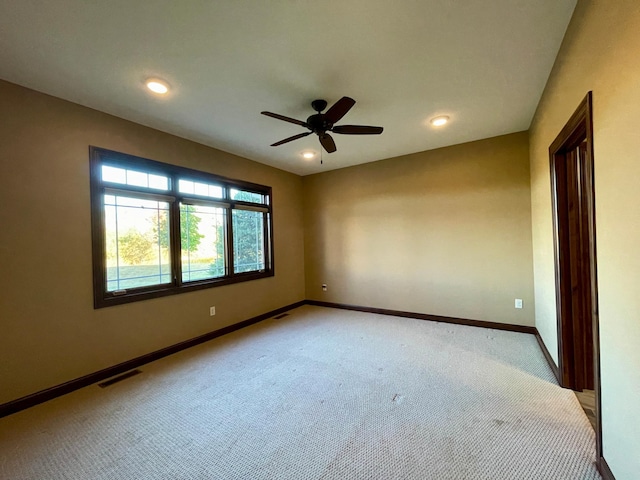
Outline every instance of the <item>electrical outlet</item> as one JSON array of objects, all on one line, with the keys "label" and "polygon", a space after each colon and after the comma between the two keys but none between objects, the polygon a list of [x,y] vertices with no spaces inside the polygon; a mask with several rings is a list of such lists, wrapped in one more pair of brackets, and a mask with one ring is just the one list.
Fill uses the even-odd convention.
[{"label": "electrical outlet", "polygon": [[210,316],[215,316],[216,313],[215,306],[211,306],[210,309]]},{"label": "electrical outlet", "polygon": [[322,290],[326,292],[327,290],[327,284],[322,284]]},{"label": "electrical outlet", "polygon": [[523,307],[523,300],[521,299],[515,299],[515,308],[518,309],[522,309]]}]

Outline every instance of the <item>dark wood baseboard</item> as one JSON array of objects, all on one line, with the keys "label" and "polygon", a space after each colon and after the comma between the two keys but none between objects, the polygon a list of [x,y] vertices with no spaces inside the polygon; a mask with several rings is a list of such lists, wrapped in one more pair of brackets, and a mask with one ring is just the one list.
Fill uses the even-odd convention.
[{"label": "dark wood baseboard", "polygon": [[240,322],[164,348],[78,378],[64,383],[0,405],[0,418],[4,417],[55,398],[109,378],[186,349],[249,326],[305,304],[304,300],[254,317]]},{"label": "dark wood baseboard", "polygon": [[[70,381],[0,405],[0,418],[4,417],[101,381],[124,373],[154,361],[216,338],[252,325],[304,305],[310,305],[388,315],[447,323],[511,331],[515,332],[533,334],[536,338],[545,357],[555,376],[559,379],[559,371],[547,349],[537,329],[532,327],[426,314],[327,302],[312,300],[303,300],[202,335],[98,371]],[[616,480],[606,461],[603,457],[599,457],[596,463],[596,467],[604,480]]]},{"label": "dark wood baseboard", "polygon": [[560,375],[558,366],[556,365],[543,340],[537,329],[536,328],[535,335],[536,339],[540,347],[545,358],[551,369],[559,384],[561,385]]},{"label": "dark wood baseboard", "polygon": [[356,311],[409,318],[462,325],[503,330],[531,334],[535,335],[537,331],[535,327],[476,320],[435,315],[385,309],[343,304],[319,301],[315,300],[307,300],[306,304],[318,306]]},{"label": "dark wood baseboard", "polygon": [[615,478],[604,457],[600,457],[597,462],[596,466],[603,479],[604,480],[615,480]]},{"label": "dark wood baseboard", "polygon": [[[249,319],[205,334],[121,363],[64,383],[0,405],[0,418],[17,412],[79,389],[102,381],[162,358],[254,324],[306,304],[310,305],[409,318],[439,322],[533,334],[536,338],[546,359],[554,374],[558,379],[559,371],[542,340],[539,333],[535,327],[525,326],[418,313],[311,300],[303,300],[287,306],[265,313]],[[606,468],[606,462],[602,459]]]}]

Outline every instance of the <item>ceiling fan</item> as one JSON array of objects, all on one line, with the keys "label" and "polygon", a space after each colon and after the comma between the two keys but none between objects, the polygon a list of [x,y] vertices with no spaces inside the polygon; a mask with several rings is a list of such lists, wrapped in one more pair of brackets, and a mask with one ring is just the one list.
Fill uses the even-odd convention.
[{"label": "ceiling fan", "polygon": [[334,141],[328,132],[332,132],[338,134],[361,135],[368,135],[381,134],[384,127],[356,125],[342,125],[338,126],[334,125],[353,107],[356,102],[352,98],[344,96],[339,100],[324,113],[320,113],[327,107],[327,101],[319,99],[311,102],[311,106],[317,113],[312,115],[307,118],[306,122],[274,113],[265,111],[261,112],[264,115],[268,116],[304,127],[311,131],[292,136],[271,145],[272,146],[278,146],[307,136],[313,133],[318,135],[321,145],[328,153],[332,153],[336,151],[336,146]]}]

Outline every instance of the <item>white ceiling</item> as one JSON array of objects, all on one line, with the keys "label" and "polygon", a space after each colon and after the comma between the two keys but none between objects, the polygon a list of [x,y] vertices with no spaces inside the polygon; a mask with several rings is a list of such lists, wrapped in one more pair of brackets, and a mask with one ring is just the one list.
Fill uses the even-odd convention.
[{"label": "white ceiling", "polygon": [[[317,1],[293,0],[94,0],[0,0],[0,78],[270,165],[304,175],[523,130],[529,126],[577,0],[339,0]],[[305,160],[300,155],[303,150],[321,151],[317,136],[313,135],[275,148],[268,145],[306,130],[259,114],[263,109],[303,120],[313,113],[309,102],[320,97],[332,104],[344,95],[356,99],[356,105],[338,124],[380,125],[385,129],[381,136],[333,135],[339,150],[323,159]],[[171,93],[161,99],[145,91],[144,79],[159,76],[171,84]],[[432,128],[427,121],[438,113],[452,117],[445,128]]]}]

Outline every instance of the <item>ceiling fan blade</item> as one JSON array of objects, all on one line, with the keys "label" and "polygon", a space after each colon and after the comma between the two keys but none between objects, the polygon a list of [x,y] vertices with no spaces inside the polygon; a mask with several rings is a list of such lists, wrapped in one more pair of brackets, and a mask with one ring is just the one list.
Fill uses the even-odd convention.
[{"label": "ceiling fan blade", "polygon": [[344,96],[339,100],[324,114],[326,119],[333,123],[337,122],[351,109],[356,102],[352,98]]},{"label": "ceiling fan blade", "polygon": [[319,137],[320,141],[320,142],[323,147],[327,152],[328,153],[332,153],[336,151],[336,147],[335,143],[333,139],[330,135],[326,133]]},{"label": "ceiling fan blade", "polygon": [[352,125],[343,125],[339,126],[333,126],[332,132],[339,134],[364,135],[381,134],[383,131],[383,127],[372,126]]},{"label": "ceiling fan blade", "polygon": [[289,137],[273,144],[270,146],[278,146],[304,137],[309,135],[314,132],[308,131],[310,132],[307,132]]},{"label": "ceiling fan blade", "polygon": [[308,128],[306,122],[295,119],[271,112],[263,111],[261,114],[284,121],[302,126]]}]

